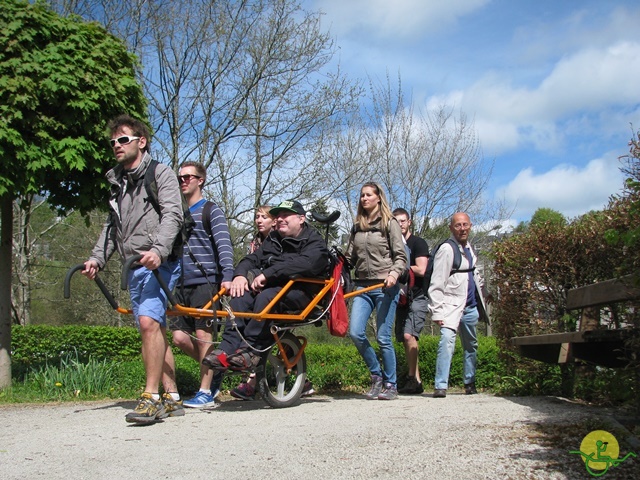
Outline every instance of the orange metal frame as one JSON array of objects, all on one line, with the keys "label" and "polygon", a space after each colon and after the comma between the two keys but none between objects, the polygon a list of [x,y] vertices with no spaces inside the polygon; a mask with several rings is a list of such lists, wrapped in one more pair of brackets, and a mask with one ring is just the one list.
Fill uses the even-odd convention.
[{"label": "orange metal frame", "polygon": [[[253,319],[260,321],[299,322],[305,321],[312,311],[329,292],[337,279],[297,278],[289,280],[268,305],[261,312],[231,312],[234,316]],[[312,299],[307,307],[298,314],[284,313],[270,313],[276,304],[283,298],[296,282],[301,282],[322,285],[321,289]],[[224,309],[214,311],[211,307],[216,304],[226,292],[223,287],[208,303],[201,308],[188,307],[176,304],[167,310],[167,316],[189,316],[197,318],[228,317],[231,313]],[[301,341],[302,346],[294,358],[289,359],[277,333],[272,333],[284,364],[288,372],[298,363],[307,345],[307,338],[300,336],[296,337]],[[344,298],[348,299],[375,289],[383,287],[384,283],[379,283],[344,294]],[[70,293],[69,288],[70,276],[84,266],[78,265],[68,273],[65,282],[65,298],[69,298]],[[122,314],[132,314],[132,310],[113,305],[115,311]],[[108,293],[101,282],[96,282],[108,299]]]}]

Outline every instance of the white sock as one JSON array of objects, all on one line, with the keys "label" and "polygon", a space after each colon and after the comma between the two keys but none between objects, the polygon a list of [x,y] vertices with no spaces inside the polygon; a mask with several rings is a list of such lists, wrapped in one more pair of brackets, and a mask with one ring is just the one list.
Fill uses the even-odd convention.
[{"label": "white sock", "polygon": [[180,394],[176,392],[169,392],[169,393],[173,400],[178,401],[180,400]]}]

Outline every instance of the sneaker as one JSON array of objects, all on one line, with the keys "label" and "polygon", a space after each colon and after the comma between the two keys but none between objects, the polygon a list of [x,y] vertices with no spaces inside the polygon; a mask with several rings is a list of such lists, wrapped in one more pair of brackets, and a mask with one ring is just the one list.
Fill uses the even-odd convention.
[{"label": "sneaker", "polygon": [[128,413],[125,418],[126,421],[130,423],[138,423],[142,424],[155,422],[158,419],[164,418],[166,416],[165,407],[160,399],[154,400],[151,394],[144,392],[139,399],[137,404],[133,411]]},{"label": "sneaker", "polygon": [[467,395],[476,394],[478,393],[474,382],[465,385],[465,394]]},{"label": "sneaker", "polygon": [[162,396],[162,403],[164,407],[165,412],[164,417],[158,417],[163,418],[167,416],[171,417],[184,416],[185,412],[182,400],[174,400],[172,396],[168,393],[164,393]]},{"label": "sneaker", "polygon": [[397,398],[398,394],[397,387],[391,383],[387,383],[384,388],[378,396],[377,398],[380,400],[393,400]]},{"label": "sneaker", "polygon": [[433,398],[445,398],[446,396],[446,389],[435,389],[434,391]]},{"label": "sneaker", "polygon": [[377,375],[371,375],[371,385],[370,389],[366,394],[367,399],[377,399],[382,390],[383,384],[382,377]]},{"label": "sneaker", "polygon": [[241,383],[235,388],[230,392],[231,396],[239,399],[246,400],[253,400],[255,397],[255,388],[249,384],[244,382]]},{"label": "sneaker", "polygon": [[311,382],[308,380],[306,380],[301,395],[301,397],[307,397],[312,395],[316,393]]},{"label": "sneaker", "polygon": [[409,377],[406,383],[402,388],[398,390],[398,393],[403,394],[420,394],[424,391],[423,387],[422,382],[418,382],[415,377]]},{"label": "sneaker", "polygon": [[182,406],[189,408],[199,408],[216,406],[217,404],[214,399],[215,397],[211,394],[204,392],[198,391],[195,396],[190,399],[184,401]]}]

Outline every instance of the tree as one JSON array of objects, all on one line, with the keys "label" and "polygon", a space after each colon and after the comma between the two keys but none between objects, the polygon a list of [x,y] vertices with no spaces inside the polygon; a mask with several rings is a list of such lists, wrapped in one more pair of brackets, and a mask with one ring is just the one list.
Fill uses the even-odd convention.
[{"label": "tree", "polygon": [[125,40],[141,60],[145,92],[150,101],[150,118],[155,131],[155,158],[175,167],[186,159],[201,161],[208,168],[210,181],[207,189],[241,233],[253,229],[250,219],[256,206],[294,197],[311,202],[327,183],[314,154],[321,150],[319,143],[340,124],[343,115],[356,109],[361,89],[358,84],[352,84],[340,70],[329,66],[336,50],[330,35],[321,29],[321,13],[304,11],[299,0],[201,0],[134,2],[114,0],[51,0],[60,11],[72,11],[101,22],[113,33]]},{"label": "tree", "polygon": [[10,384],[11,315],[10,304],[11,278],[11,255],[14,201],[20,200],[20,206],[27,209],[34,195],[44,196],[62,214],[76,208],[83,213],[106,203],[108,187],[102,176],[113,161],[104,135],[106,120],[124,111],[145,119],[145,102],[142,90],[135,78],[137,61],[121,42],[95,23],[85,23],[78,17],[62,18],[40,3],[32,4],[17,0],[4,0],[0,15],[0,133],[0,196],[2,228],[0,245],[0,388]]},{"label": "tree", "polygon": [[445,231],[450,216],[457,211],[467,211],[477,224],[481,222],[476,216],[487,207],[481,198],[492,172],[492,163],[484,160],[474,127],[463,114],[456,118],[451,108],[442,106],[424,115],[415,111],[413,102],[405,97],[400,77],[395,89],[387,76],[386,83],[370,82],[370,105],[361,119],[353,122],[356,133],[350,130],[348,134],[337,138],[334,145],[337,157],[347,159],[337,173],[338,178],[347,179],[338,198],[348,212],[355,212],[357,198],[362,181],[374,180],[383,184],[392,208],[404,207],[413,219],[416,235],[434,240],[439,237],[438,232]]},{"label": "tree", "polygon": [[544,224],[548,224],[553,226],[560,227],[565,226],[567,222],[566,218],[559,212],[550,208],[538,208],[532,216],[530,223],[531,226],[539,226]]}]

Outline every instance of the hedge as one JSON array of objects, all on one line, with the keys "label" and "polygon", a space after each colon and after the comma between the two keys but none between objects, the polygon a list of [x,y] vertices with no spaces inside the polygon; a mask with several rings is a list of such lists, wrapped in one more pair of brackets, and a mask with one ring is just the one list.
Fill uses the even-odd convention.
[{"label": "hedge", "polygon": [[[70,352],[77,352],[79,357],[87,359],[91,356],[96,359],[133,360],[140,358],[140,337],[136,328],[97,326],[38,326],[14,326],[12,330],[12,355],[13,377],[20,380],[28,369],[48,363],[57,363]],[[329,390],[361,390],[369,385],[369,373],[355,347],[350,341],[343,344],[329,344],[309,343],[306,352],[309,377],[317,388]],[[476,383],[481,388],[492,388],[502,369],[498,359],[498,350],[494,338],[480,336],[479,340],[478,363]],[[434,336],[421,336],[419,343],[420,347],[419,360],[421,375],[426,389],[432,388],[435,371],[435,363],[439,338]],[[188,389],[197,388],[198,367],[195,362],[191,363],[186,359],[178,359],[177,364],[178,380],[182,387]],[[462,350],[458,342],[453,359],[450,376],[450,386],[462,387]],[[396,344],[398,380],[400,386],[406,381],[407,370],[404,349],[401,344]],[[184,355],[174,346],[174,352],[179,358]],[[302,328],[297,334],[305,335]]]}]

